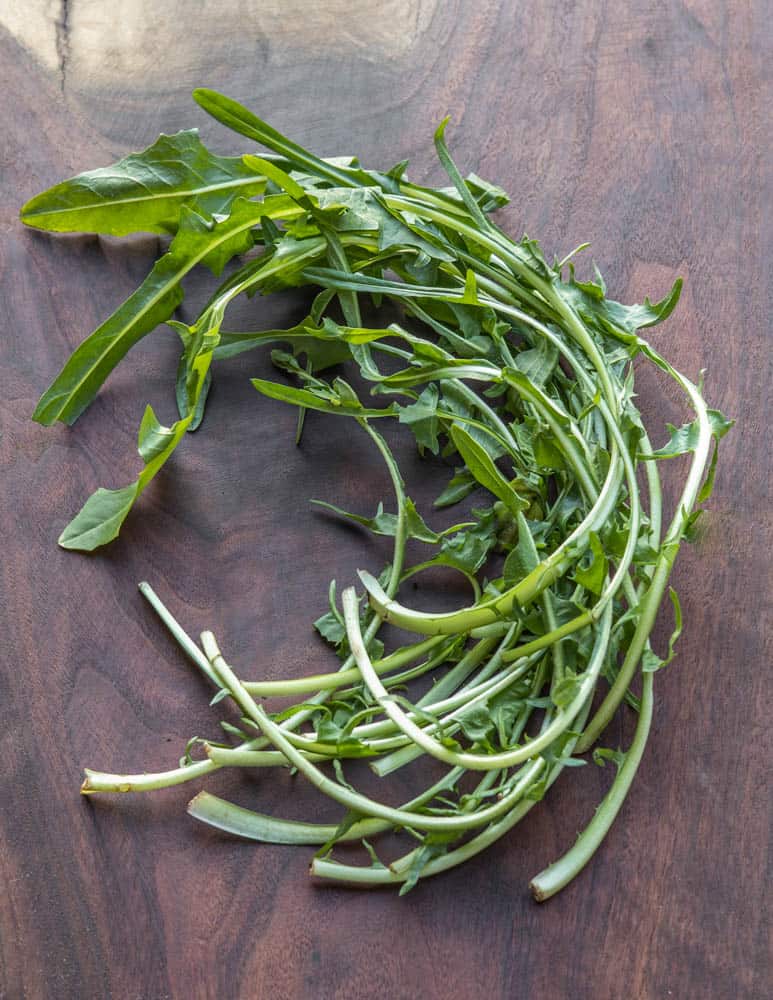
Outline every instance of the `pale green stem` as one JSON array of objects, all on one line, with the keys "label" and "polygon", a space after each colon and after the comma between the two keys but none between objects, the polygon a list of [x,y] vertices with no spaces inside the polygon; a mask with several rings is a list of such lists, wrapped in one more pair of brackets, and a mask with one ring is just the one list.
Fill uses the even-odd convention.
[{"label": "pale green stem", "polygon": [[443,831],[462,831],[483,825],[508,811],[525,792],[545,765],[544,759],[539,757],[531,761],[514,787],[496,803],[467,816],[447,817],[422,814],[390,807],[351,790],[329,778],[292,745],[281,730],[254,701],[222,658],[212,634],[204,632],[200,638],[213,668],[244,712],[258,724],[266,736],[317,789],[347,808],[363,815],[387,819],[396,826],[407,826],[420,830]]},{"label": "pale green stem", "polygon": [[544,901],[564,887],[575,877],[590,860],[602,842],[618,813],[628,792],[644,752],[651,723],[653,708],[653,674],[644,674],[643,679],[641,705],[636,729],[632,743],[609,791],[598,807],[593,818],[567,853],[531,880],[530,887],[536,901]]}]

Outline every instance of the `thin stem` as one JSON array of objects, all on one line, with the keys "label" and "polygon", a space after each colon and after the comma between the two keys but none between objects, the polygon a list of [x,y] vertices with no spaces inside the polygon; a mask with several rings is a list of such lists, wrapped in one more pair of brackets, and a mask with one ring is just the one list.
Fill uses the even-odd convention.
[{"label": "thin stem", "polygon": [[266,736],[317,789],[347,808],[364,815],[386,819],[396,826],[407,826],[422,830],[445,831],[462,831],[483,825],[508,811],[530,786],[544,766],[544,759],[539,757],[529,763],[519,781],[510,792],[496,803],[469,816],[447,817],[427,815],[387,806],[330,779],[292,745],[282,731],[251,698],[222,658],[211,633],[202,633],[201,641],[213,668],[244,712],[258,724]]}]

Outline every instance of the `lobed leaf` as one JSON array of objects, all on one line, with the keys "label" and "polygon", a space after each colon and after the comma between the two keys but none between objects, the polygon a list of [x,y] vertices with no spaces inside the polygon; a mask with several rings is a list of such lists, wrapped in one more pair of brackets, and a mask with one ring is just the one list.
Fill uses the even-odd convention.
[{"label": "lobed leaf", "polygon": [[183,209],[180,228],[168,251],[156,264],[141,286],[93,333],[72,354],[60,373],[38,402],[32,419],[48,426],[58,420],[71,425],[91,402],[102,384],[115,366],[138,341],[170,317],[182,300],[181,280],[196,264],[205,263],[218,273],[230,255],[243,249],[249,239],[248,230],[260,220],[260,207],[243,200],[235,204],[231,216],[213,225],[189,209]]}]

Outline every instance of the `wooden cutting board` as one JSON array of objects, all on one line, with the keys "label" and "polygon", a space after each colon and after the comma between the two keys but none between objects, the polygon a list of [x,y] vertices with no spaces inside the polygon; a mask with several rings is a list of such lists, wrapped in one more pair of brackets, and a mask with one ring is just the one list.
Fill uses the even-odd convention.
[{"label": "wooden cutting board", "polygon": [[[764,695],[771,660],[770,323],[771,311],[770,12],[761,0],[639,4],[302,0],[101,3],[96,0],[5,0],[0,6],[0,322],[3,332],[0,407],[2,571],[2,816],[0,820],[0,996],[11,998],[317,998],[395,1000],[402,998],[761,998],[771,993],[766,883],[770,730]],[[387,487],[376,457],[333,421],[310,415],[301,449],[292,447],[295,413],[257,397],[246,378],[270,371],[267,359],[236,359],[219,370],[206,423],[149,489],[115,545],[91,559],[57,549],[57,533],[94,487],[119,485],[135,475],[135,429],[146,401],[171,420],[176,344],[165,330],[134,349],[75,428],[41,428],[29,420],[35,402],[69,352],[140,282],[159,248],[153,239],[54,238],[23,230],[16,217],[22,201],[58,180],[150,144],[158,133],[196,125],[219,152],[238,151],[238,140],[205,118],[188,97],[196,84],[222,89],[321,154],[355,153],[375,167],[410,157],[412,177],[439,183],[430,136],[446,112],[456,160],[512,193],[500,223],[517,235],[526,230],[559,257],[587,239],[614,298],[661,296],[680,273],[687,284],[677,314],[654,334],[676,366],[693,376],[707,368],[707,398],[739,423],[724,443],[716,489],[700,540],[680,561],[675,577],[686,619],[676,661],[656,682],[656,721],[640,774],[610,836],[581,878],[543,907],[529,899],[527,880],[570,845],[611,778],[593,765],[569,774],[522,826],[486,854],[400,898],[311,884],[304,849],[246,845],[199,826],[186,816],[187,787],[149,796],[84,801],[78,794],[82,766],[129,771],[174,766],[188,737],[216,730],[206,692],[140,599],[135,582],[148,578],[190,630],[212,627],[245,673],[272,678],[327,662],[309,623],[324,610],[327,583],[381,557],[377,546],[309,508],[310,495],[369,511]],[[246,805],[291,816],[328,807],[285,776],[218,775],[209,787]],[[674,390],[646,373],[638,401],[655,427],[686,417]],[[241,305],[233,321],[268,328],[303,315],[298,296]],[[632,720],[624,715],[608,734],[610,745],[625,744]],[[404,438],[400,456],[414,482],[421,470]],[[194,280],[183,317],[205,292]],[[434,494],[417,482],[417,501]]]}]

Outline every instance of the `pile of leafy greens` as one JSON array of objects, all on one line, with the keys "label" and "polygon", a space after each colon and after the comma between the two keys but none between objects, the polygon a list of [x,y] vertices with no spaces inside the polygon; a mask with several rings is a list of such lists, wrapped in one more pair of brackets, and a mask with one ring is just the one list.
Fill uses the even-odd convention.
[{"label": "pile of leafy greens", "polygon": [[[329,610],[315,625],[341,659],[336,671],[281,680],[242,680],[226,662],[209,631],[195,644],[146,583],[141,588],[181,646],[216,688],[213,704],[230,697],[242,721],[221,723],[227,738],[190,741],[178,768],[158,774],[116,775],[87,770],[84,793],[153,790],[193,780],[224,767],[289,767],[343,807],[339,825],[291,821],[250,811],[203,791],[189,803],[191,816],[224,830],[259,841],[317,845],[312,874],[364,886],[400,884],[401,891],[478,853],[517,825],[558,777],[596,743],[624,699],[639,713],[628,750],[596,749],[596,763],[612,758],[618,770],[609,791],[573,847],[530,883],[536,899],[548,898],[575,876],[596,850],[622,805],[643,754],[652,718],[654,673],[671,660],[682,620],[677,594],[670,589],[676,627],[662,659],[649,640],[677,553],[713,486],[717,442],[732,423],[705,405],[701,391],[642,338],[640,331],[667,318],[678,300],[680,280],[661,302],[627,306],[608,299],[603,280],[578,281],[570,257],[549,265],[535,240],[512,241],[489,218],[507,194],[473,174],[463,179],[447,150],[442,123],[434,141],[451,186],[437,190],[409,182],[404,161],[384,172],[364,168],[353,158],[322,159],[288,139],[236,102],[209,90],[197,90],[193,97],[208,114],[271,153],[222,158],[206,150],[194,129],[163,137],[145,151],[64,182],[33,198],[21,211],[26,225],[57,232],[79,231],[120,236],[135,232],[171,234],[171,242],[141,286],[74,352],[34,410],[39,423],[75,422],[126,352],[164,322],[177,332],[183,345],[175,384],[180,419],[167,428],[147,406],[137,434],[142,468],[132,484],[95,491],[59,538],[65,548],[90,551],[113,540],[136,501],[181,441],[201,421],[213,366],[218,360],[274,343],[273,363],[290,379],[252,382],[259,393],[299,408],[299,435],[308,409],[349,419],[369,438],[386,463],[395,495],[370,517],[327,508],[393,541],[393,555],[378,576],[360,572],[362,590],[329,588]],[[378,425],[391,418],[406,426],[423,452],[444,456],[453,474],[434,505],[449,508],[482,486],[488,500],[466,520],[440,533],[431,529],[405,491],[404,481]],[[634,401],[633,359],[639,357],[675,379],[695,416],[654,451]],[[319,288],[307,319],[291,329],[235,334],[222,326],[233,298],[297,286]],[[396,808],[355,789],[342,765],[361,757],[383,778],[419,758],[447,766],[418,796]],[[470,581],[472,603],[451,613],[420,612],[398,602],[399,585],[413,574],[432,566],[451,567]],[[183,298],[182,279],[200,264],[219,276],[234,257],[238,260],[191,325],[171,319]],[[691,460],[671,523],[663,523],[659,463],[685,453]],[[388,863],[380,860],[372,841],[387,830],[406,834],[412,849]],[[401,321],[382,328],[363,324],[361,308],[395,302]],[[377,633],[385,621],[419,637],[387,653]],[[362,842],[370,863],[350,864],[332,857],[336,843]],[[407,565],[407,540],[422,542],[426,559]],[[344,377],[350,369],[371,389],[366,399]],[[270,712],[263,699],[294,699],[292,707]],[[424,677],[423,694],[411,696],[413,680]],[[641,673],[640,697],[630,688]]]}]

